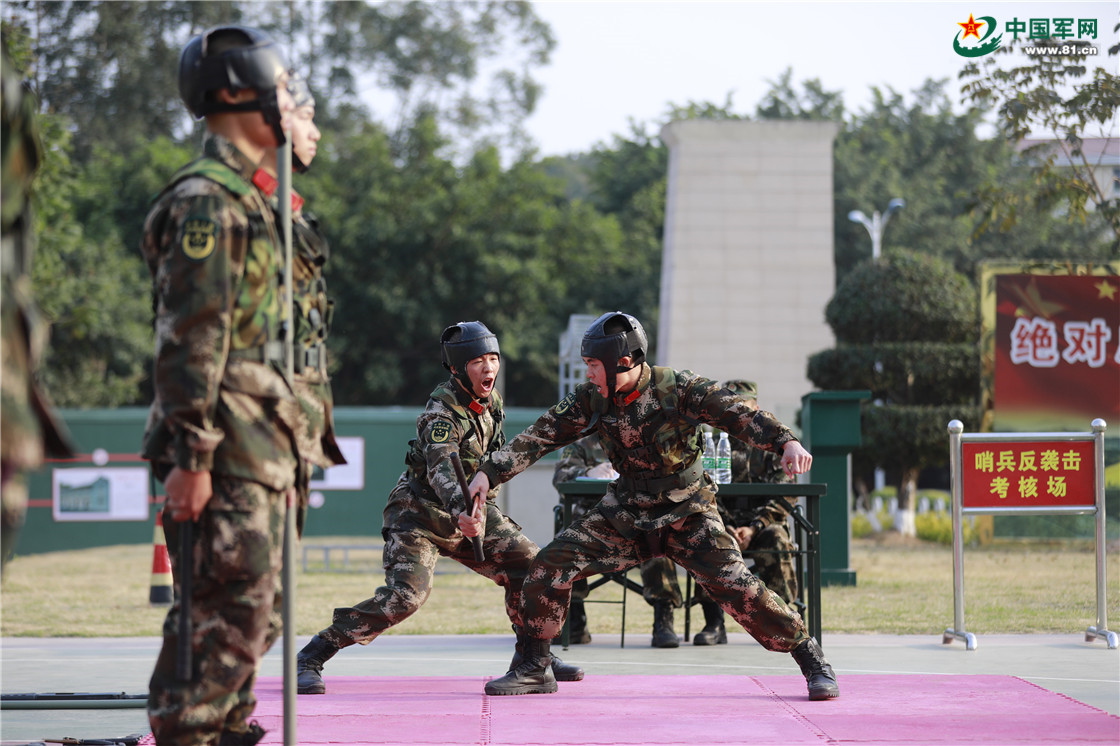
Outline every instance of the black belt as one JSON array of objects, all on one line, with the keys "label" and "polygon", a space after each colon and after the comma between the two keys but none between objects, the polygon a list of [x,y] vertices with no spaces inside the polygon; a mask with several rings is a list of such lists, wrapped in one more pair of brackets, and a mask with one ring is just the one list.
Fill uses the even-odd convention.
[{"label": "black belt", "polygon": [[239,349],[230,349],[229,358],[247,360],[263,363],[275,362],[284,363],[284,343],[278,340],[274,340],[255,347]]},{"label": "black belt", "polygon": [[643,492],[658,493],[673,489],[679,489],[696,480],[703,472],[703,466],[700,459],[696,458],[690,466],[678,472],[665,476],[645,478],[637,478],[624,475],[620,476],[618,481],[625,488]]}]

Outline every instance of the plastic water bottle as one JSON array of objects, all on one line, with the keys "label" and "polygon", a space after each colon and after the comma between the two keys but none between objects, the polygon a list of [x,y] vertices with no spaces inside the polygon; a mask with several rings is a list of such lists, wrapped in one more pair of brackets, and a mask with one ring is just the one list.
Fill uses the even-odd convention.
[{"label": "plastic water bottle", "polygon": [[703,434],[704,438],[704,445],[702,457],[702,465],[705,473],[714,481],[716,477],[716,450],[712,432],[705,431]]},{"label": "plastic water bottle", "polygon": [[725,432],[721,432],[716,450],[716,464],[715,481],[720,484],[726,484],[731,482],[731,447],[728,434]]}]

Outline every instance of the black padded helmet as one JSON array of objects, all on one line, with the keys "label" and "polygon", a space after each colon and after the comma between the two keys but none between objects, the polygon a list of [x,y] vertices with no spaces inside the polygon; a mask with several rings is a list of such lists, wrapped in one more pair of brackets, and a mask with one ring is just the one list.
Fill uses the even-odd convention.
[{"label": "black padded helmet", "polygon": [[489,353],[501,355],[497,338],[481,321],[466,321],[457,323],[446,328],[441,335],[441,361],[446,370],[455,369],[455,375],[464,385],[468,392],[472,390],[469,377],[466,371],[466,364],[471,360]]},{"label": "black padded helmet", "polygon": [[629,356],[633,358],[632,367],[639,365],[645,361],[648,342],[645,331],[636,318],[620,311],[604,313],[591,324],[584,334],[581,345],[581,357],[596,359],[603,364],[608,387],[608,398],[613,398],[615,387],[615,378],[618,371],[617,362],[622,357]]},{"label": "black padded helmet", "polygon": [[[191,39],[181,53],[178,76],[180,96],[193,116],[200,118],[211,113],[230,111],[261,111],[267,123],[272,126],[280,145],[285,142],[276,90],[277,79],[287,68],[278,46],[264,32],[248,27],[232,25],[212,28]],[[227,104],[216,100],[211,94],[224,88],[232,90],[250,89],[258,92],[259,99],[239,104]]]},{"label": "black padded helmet", "polygon": [[[297,72],[293,70],[289,71],[288,90],[293,100],[295,109],[307,106],[314,108],[316,104],[315,99],[305,78]],[[293,149],[292,156],[293,169],[299,173],[306,173],[309,169],[309,165],[302,162],[297,153]]]}]

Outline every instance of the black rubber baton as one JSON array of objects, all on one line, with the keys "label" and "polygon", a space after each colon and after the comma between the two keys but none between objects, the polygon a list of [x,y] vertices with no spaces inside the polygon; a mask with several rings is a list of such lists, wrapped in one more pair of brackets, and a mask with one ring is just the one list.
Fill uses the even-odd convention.
[{"label": "black rubber baton", "polygon": [[[473,514],[473,502],[458,452],[451,452],[450,457],[453,466],[467,505]],[[475,536],[471,538],[476,561],[484,561],[485,557],[481,536]],[[482,518],[484,531],[486,517],[484,512]]]},{"label": "black rubber baton", "polygon": [[179,523],[178,529],[179,547],[179,569],[180,601],[176,665],[176,679],[181,682],[190,682],[192,677],[192,634],[191,625],[192,605],[191,601],[192,587],[194,541],[193,536],[194,521],[189,519]]}]

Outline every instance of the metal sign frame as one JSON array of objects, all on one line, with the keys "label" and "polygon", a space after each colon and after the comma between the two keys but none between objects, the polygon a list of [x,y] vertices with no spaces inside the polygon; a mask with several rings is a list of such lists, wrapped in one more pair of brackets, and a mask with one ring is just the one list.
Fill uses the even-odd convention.
[{"label": "metal sign frame", "polygon": [[[965,641],[967,650],[975,650],[978,644],[975,635],[965,630],[964,618],[963,561],[963,518],[965,514],[1062,514],[1066,515],[1095,514],[1096,580],[1097,613],[1096,624],[1088,627],[1085,634],[1086,643],[1100,638],[1106,640],[1108,649],[1117,649],[1118,634],[1107,629],[1104,444],[1105,421],[1097,418],[1091,422],[1092,432],[1010,433],[966,433],[960,420],[952,420],[949,424],[953,538],[954,625],[943,632],[943,645],[958,640]],[[963,444],[967,442],[1004,443],[1061,442],[1085,442],[1093,442],[1093,504],[1082,506],[1060,505],[1021,507],[964,507],[963,482]]]}]

